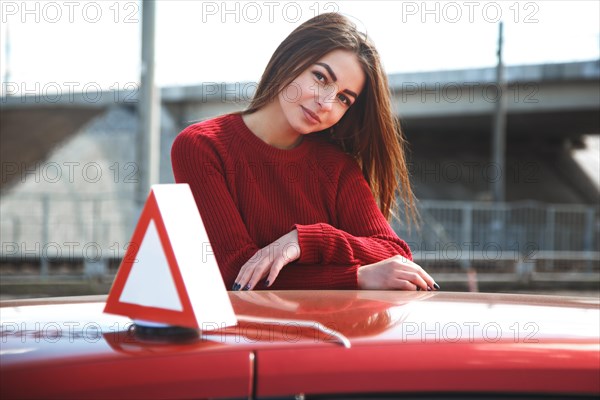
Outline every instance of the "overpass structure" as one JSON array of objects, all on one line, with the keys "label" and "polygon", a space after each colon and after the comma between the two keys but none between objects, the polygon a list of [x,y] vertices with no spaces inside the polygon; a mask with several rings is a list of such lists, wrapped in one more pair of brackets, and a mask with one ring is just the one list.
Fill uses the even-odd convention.
[{"label": "overpass structure", "polygon": [[[586,147],[586,136],[600,134],[600,60],[581,62],[507,67],[507,137],[506,170],[500,171],[491,162],[491,130],[495,102],[498,96],[494,68],[395,74],[389,76],[394,108],[410,144],[409,162],[415,193],[421,201],[423,231],[409,233],[401,223],[393,227],[411,242],[417,258],[438,257],[437,264],[465,268],[477,262],[488,265],[490,254],[483,246],[490,243],[501,247],[501,253],[495,264],[510,264],[513,271],[531,271],[528,256],[536,254],[542,269],[554,268],[558,259],[587,271],[600,271],[600,209],[599,175],[587,175],[573,157],[573,152]],[[133,199],[136,177],[135,153],[138,125],[136,110],[138,90],[134,87],[127,91],[50,94],[23,93],[18,85],[5,85],[1,106],[0,128],[2,169],[0,210],[2,243],[0,251],[0,272],[20,271],[27,262],[47,275],[67,264],[61,254],[77,254],[75,263],[88,275],[113,270],[134,227],[137,211]],[[244,109],[257,86],[252,82],[206,82],[195,86],[162,88],[161,119],[161,183],[173,182],[169,156],[172,139],[187,125],[219,114]],[[495,205],[489,202],[493,179],[506,179],[507,204]],[[466,252],[465,245],[476,238],[486,238],[481,248]],[[458,243],[461,256],[451,255],[439,244]],[[84,256],[98,247],[103,255],[97,259]],[[49,247],[48,243],[58,244],[58,249]]]},{"label": "overpass structure", "polygon": [[[544,175],[544,158],[560,159],[561,169],[577,181],[577,187],[566,190],[577,194],[560,197],[565,190],[557,190],[553,193],[531,186],[516,188],[508,184],[508,200],[532,199],[554,202],[592,202],[598,199],[598,188],[568,160],[570,150],[583,147],[582,136],[600,133],[600,61],[506,67],[508,87],[504,94],[507,100],[507,168],[517,168],[522,175],[535,174],[535,179],[549,179],[557,184],[558,180]],[[418,183],[428,161],[440,161],[439,174],[444,170],[438,152],[462,154],[459,165],[466,163],[476,169],[489,167],[492,119],[500,88],[494,83],[495,68],[465,70],[394,74],[389,76],[395,111],[411,144],[417,192],[421,197],[440,199],[447,197],[458,200],[462,195],[446,185],[441,185],[437,191]],[[34,94],[26,92],[17,84],[5,83],[4,97],[0,98],[1,114],[3,176],[0,185],[2,191],[16,182],[12,179],[21,174],[21,170],[46,159],[52,149],[81,132],[86,123],[117,107],[135,111],[138,91],[134,86],[130,91],[90,93]],[[190,123],[224,113],[244,109],[257,86],[254,82],[221,83],[206,82],[200,85],[162,88],[163,119],[172,122],[163,136],[170,138]],[[468,197],[485,199],[485,182],[475,182],[460,192]],[[470,171],[464,170],[460,175],[468,175]],[[469,160],[469,154],[478,156]],[[168,178],[168,172],[160,175]],[[162,169],[169,168],[168,162]]]},{"label": "overpass structure", "polygon": [[[576,138],[583,134],[595,134],[600,132],[598,115],[600,83],[600,62],[584,62],[580,63],[515,66],[506,68],[507,87],[504,93],[507,101],[508,124],[507,133],[512,138]],[[430,132],[446,136],[471,134],[484,135],[491,129],[495,103],[501,91],[495,81],[495,68],[390,75],[390,84],[394,93],[397,115],[406,121],[406,128],[412,135]]]}]

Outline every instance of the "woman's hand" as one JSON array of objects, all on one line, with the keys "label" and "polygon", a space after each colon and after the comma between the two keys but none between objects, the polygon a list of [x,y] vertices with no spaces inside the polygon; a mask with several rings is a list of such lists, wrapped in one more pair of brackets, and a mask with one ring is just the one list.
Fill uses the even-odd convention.
[{"label": "woman's hand", "polygon": [[252,290],[262,279],[266,278],[265,286],[269,287],[274,282],[282,268],[286,265],[296,260],[300,257],[300,247],[298,241],[298,231],[295,229],[290,232],[269,245],[261,249],[242,266],[233,286],[232,290]]},{"label": "woman's hand", "polygon": [[439,286],[427,272],[417,264],[401,256],[397,255],[388,259],[372,264],[363,266],[358,269],[358,284],[360,289],[381,290],[391,289],[406,290],[428,290],[439,289]]}]

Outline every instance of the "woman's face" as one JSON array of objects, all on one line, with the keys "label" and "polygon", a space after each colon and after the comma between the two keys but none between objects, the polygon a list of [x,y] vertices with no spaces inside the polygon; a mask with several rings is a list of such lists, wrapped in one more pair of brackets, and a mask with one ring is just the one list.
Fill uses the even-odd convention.
[{"label": "woman's face", "polygon": [[326,55],[300,74],[297,78],[281,91],[278,97],[281,108],[288,122],[293,130],[301,134],[305,134],[323,130],[332,126],[340,120],[344,114],[353,104],[363,88],[365,80],[365,75],[355,55],[351,52],[344,50],[334,50]]}]

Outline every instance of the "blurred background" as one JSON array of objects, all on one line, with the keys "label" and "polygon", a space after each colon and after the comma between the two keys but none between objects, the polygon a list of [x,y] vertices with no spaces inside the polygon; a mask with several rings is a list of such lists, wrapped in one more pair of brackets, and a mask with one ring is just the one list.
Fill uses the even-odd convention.
[{"label": "blurred background", "polygon": [[319,13],[337,11],[349,17],[376,43],[388,74],[395,110],[410,144],[409,165],[422,219],[420,230],[395,220],[392,225],[413,249],[415,261],[427,269],[446,290],[571,294],[597,297],[600,292],[600,4],[596,1],[427,1],[267,1],[142,1],[4,1],[0,3],[0,107],[1,171],[0,192],[0,298],[107,293],[123,256],[151,183],[172,183],[170,145],[181,130],[194,122],[246,107],[274,48],[298,25]]}]

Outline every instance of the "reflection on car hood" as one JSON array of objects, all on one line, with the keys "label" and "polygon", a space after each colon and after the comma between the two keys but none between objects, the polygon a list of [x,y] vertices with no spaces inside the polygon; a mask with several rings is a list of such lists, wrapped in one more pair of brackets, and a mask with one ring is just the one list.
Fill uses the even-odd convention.
[{"label": "reflection on car hood", "polygon": [[153,341],[137,338],[129,318],[103,313],[106,296],[94,296],[31,300],[7,301],[1,303],[2,345],[0,352],[3,364],[83,356],[107,356],[198,351],[227,350],[246,346],[252,348],[298,346],[335,346],[335,331],[346,337],[353,346],[415,343],[467,343],[488,342],[529,344],[542,347],[545,342],[598,346],[600,312],[599,299],[588,298],[526,295],[432,292],[361,291],[265,291],[261,292],[229,292],[234,309],[240,320],[237,326],[220,329],[219,320],[207,325],[197,338],[179,342]]}]

